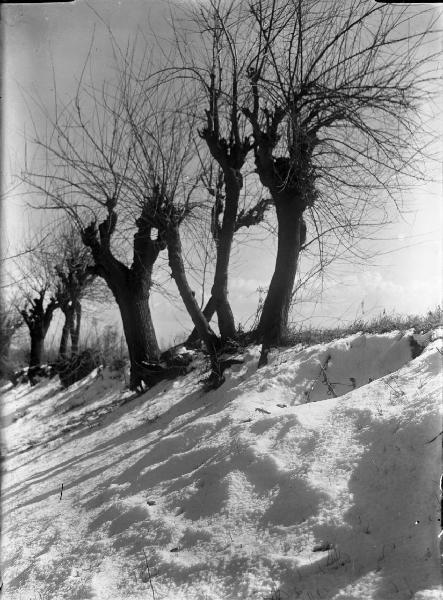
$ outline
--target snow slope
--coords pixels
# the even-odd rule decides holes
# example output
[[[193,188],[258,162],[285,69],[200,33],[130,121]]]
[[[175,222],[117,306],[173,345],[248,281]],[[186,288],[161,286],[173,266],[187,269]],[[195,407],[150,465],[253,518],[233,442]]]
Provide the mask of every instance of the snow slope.
[[[231,368],[221,389],[206,394],[201,390],[202,365],[185,377],[159,384],[139,398],[124,390],[124,382],[94,373],[65,391],[55,381],[3,390],[3,534],[2,539],[3,595],[8,600],[127,600],[328,599],[441,599],[438,544],[441,437],[440,404],[442,391],[441,332],[433,332],[423,353],[412,361],[409,335],[394,332],[382,335],[356,335],[324,345],[273,352],[268,366],[257,372],[258,347],[247,350],[244,364]]]

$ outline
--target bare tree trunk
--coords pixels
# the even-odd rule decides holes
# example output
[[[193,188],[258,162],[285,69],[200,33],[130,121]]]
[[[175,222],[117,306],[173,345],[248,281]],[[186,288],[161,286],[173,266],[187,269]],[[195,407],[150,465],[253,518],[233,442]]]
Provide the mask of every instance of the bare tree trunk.
[[[142,362],[155,362],[159,360],[160,354],[149,305],[150,289],[150,275],[145,276],[145,280],[130,275],[134,274],[127,268],[125,273],[117,273],[112,275],[108,272],[103,276],[110,288],[119,307],[131,364],[130,389],[134,390],[140,387],[143,379],[142,372]]]
[[[41,289],[37,297],[30,301],[30,305],[21,311],[24,320],[28,327],[30,335],[31,341],[30,359],[29,364],[30,369],[41,364],[44,346],[44,340],[48,331],[54,312],[58,306],[54,298],[51,298],[46,308],[44,308],[44,302],[46,289]]]
[[[44,336],[41,332],[37,331],[30,331],[31,345],[29,366],[30,368],[41,365],[43,353],[44,347]]]
[[[131,365],[130,382],[130,390],[136,390],[142,386],[143,376],[142,362],[157,362],[160,357],[160,350],[158,345],[149,305],[151,281],[151,267],[137,273],[112,257],[105,257],[97,268],[98,274],[104,278],[118,305],[121,317]],[[79,341],[74,337],[74,345]]]
[[[142,388],[143,376],[142,362],[157,362],[160,358],[160,352],[152,319],[149,303],[153,266],[162,247],[158,242],[151,240],[151,228],[142,217],[137,222],[138,230],[134,236],[134,264],[129,268],[113,256],[110,250],[109,242],[117,220],[115,212],[111,211],[106,219],[99,225],[98,233],[94,222],[82,231],[83,242],[90,247],[95,263],[95,272],[105,280],[113,295],[119,307],[121,316],[131,364],[130,383],[130,390]]]
[[[65,317],[65,321],[63,327],[60,341],[59,352],[59,357],[62,359],[66,359],[68,352],[68,347],[69,337],[71,333],[73,325],[74,315],[74,311],[72,306],[66,306],[62,308]]]
[[[222,342],[235,338],[236,333],[234,317],[232,311],[228,298],[228,274],[230,257],[233,239],[236,228],[236,220],[237,216],[240,191],[242,187],[242,176],[233,169],[229,169],[225,168],[225,175],[226,197],[222,223],[217,241],[217,254],[214,281],[211,293],[214,300],[217,314],[220,334]]]
[[[205,306],[202,312],[208,323],[210,323],[211,320],[216,311],[215,310],[215,303],[213,297],[211,296]],[[190,346],[197,343],[199,339],[199,335],[197,330],[194,326],[194,328],[189,336],[186,341],[185,344]]]
[[[278,227],[278,247],[275,268],[264,304],[255,339],[263,343],[264,352],[269,350],[270,346],[280,344],[286,333],[291,300],[304,228],[303,213],[300,207],[300,202],[295,198],[285,194],[275,199]]]
[[[160,356],[160,351],[158,346],[149,305],[149,291],[145,291],[142,286],[133,285],[124,289],[120,289],[116,295],[116,299],[119,306],[131,364],[130,388],[135,389],[140,386],[142,379],[142,362],[149,362],[158,361]]]
[[[60,341],[59,352],[59,358],[64,359],[67,357],[67,350],[70,332],[70,327],[67,319],[65,315],[65,321],[63,327]]]
[[[239,227],[238,216],[238,209],[240,192],[243,186],[243,179],[240,170],[227,166],[222,160],[226,194],[224,203],[223,218],[221,225],[217,223],[213,223],[213,235],[216,243],[217,251],[213,286],[211,290],[211,296],[203,312],[209,323],[215,311],[217,314],[220,335],[222,343],[236,337],[235,321],[228,297],[229,264],[234,234]],[[190,344],[195,343],[199,337],[195,328],[186,342]],[[249,220],[245,220],[245,224],[250,225],[260,221],[259,217],[248,216]]]
[[[228,298],[228,274],[229,254],[227,255],[225,251],[220,251],[217,256],[217,263],[214,282],[211,292],[216,307],[219,329],[222,342],[230,339],[234,339],[236,334],[235,323],[233,313]],[[232,240],[230,240],[229,244],[229,253]]]
[[[211,378],[218,381],[220,375],[217,357],[217,347],[219,342],[217,337],[210,327],[208,322],[198,304],[196,300],[195,295],[188,283],[182,256],[182,248],[178,226],[171,225],[168,229],[167,234],[167,241],[169,265],[181,297],[198,333],[198,335],[205,345],[209,354],[211,362]]]
[[[81,320],[82,313],[81,310],[81,304],[79,300],[75,306],[75,317],[72,322],[70,330],[71,344],[71,354],[73,355],[78,354],[79,347],[79,343]]]
[[[217,244],[217,254],[214,281],[211,291],[211,296],[203,310],[203,315],[209,323],[215,312],[217,314],[219,330],[222,343],[229,339],[234,339],[236,335],[235,322],[233,314],[228,298],[228,271],[232,244],[235,227],[235,217],[231,233],[231,227],[221,230],[221,234]],[[199,337],[196,327],[187,339],[188,344],[196,343]]]

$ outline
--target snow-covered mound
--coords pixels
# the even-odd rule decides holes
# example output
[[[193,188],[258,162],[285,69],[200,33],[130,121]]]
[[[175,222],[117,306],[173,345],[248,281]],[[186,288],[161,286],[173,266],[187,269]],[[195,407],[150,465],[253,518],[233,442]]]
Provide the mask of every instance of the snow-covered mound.
[[[124,382],[94,374],[64,391],[54,382],[3,390],[3,532],[2,541],[3,593],[6,599],[126,600],[331,599],[424,599],[441,598],[437,536],[440,529],[439,480],[441,448],[440,400],[442,391],[441,344],[438,333],[418,342],[427,345],[420,356],[409,335],[356,335],[324,345],[273,352],[268,366],[256,371],[259,348],[248,349],[244,363],[231,368],[222,387],[210,393],[202,392],[199,369],[173,382],[162,382],[139,398],[124,390]]]

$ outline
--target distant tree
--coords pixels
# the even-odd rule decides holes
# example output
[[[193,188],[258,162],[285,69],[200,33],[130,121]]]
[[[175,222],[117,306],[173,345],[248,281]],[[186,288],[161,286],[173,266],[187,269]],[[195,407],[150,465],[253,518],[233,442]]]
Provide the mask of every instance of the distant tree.
[[[9,362],[9,355],[11,343],[13,336],[23,325],[23,318],[16,309],[16,299],[14,298],[10,300],[3,299],[0,308],[0,377],[7,377],[13,381],[13,369]]]
[[[54,265],[55,289],[54,295],[58,305],[64,315],[65,320],[63,325],[60,342],[59,353],[60,358],[67,358],[69,337],[71,341],[71,355],[78,354],[83,299],[97,299],[92,285],[97,276],[94,269],[94,264],[89,250],[82,242],[78,229],[68,224],[57,229],[50,251],[53,256]]]
[[[47,301],[48,289],[43,287],[36,291],[36,295],[30,294],[26,300],[25,308],[21,309],[21,314],[29,330],[31,343],[29,367],[39,366],[42,362],[42,358],[44,349],[44,341],[53,317],[54,311],[58,308],[57,303],[54,297],[50,296],[49,301]]]
[[[7,369],[13,380],[13,373],[8,366],[8,357],[12,336],[23,324],[27,325],[29,331],[31,344],[29,362],[30,368],[41,364],[44,347],[44,341],[57,305],[53,295],[53,281],[50,264],[47,257],[45,248],[50,234],[44,228],[35,235],[27,234],[21,245],[13,252],[8,251],[2,258],[3,273],[7,282],[3,287],[12,293],[2,298],[1,309],[1,360],[3,367]]]
[[[45,231],[41,231],[35,238],[37,243],[27,238],[23,243],[23,247],[15,264],[19,278],[16,284],[16,307],[28,329],[30,338],[29,368],[36,367],[42,364],[44,349],[44,343],[55,312],[59,307],[55,294],[55,276],[51,254],[48,250],[49,244],[49,237]]]
[[[42,364],[44,348],[44,342],[58,304],[54,294],[54,276],[50,261],[44,247],[40,246],[37,250],[26,256],[26,260],[20,260],[19,267],[22,278],[19,286],[21,298],[19,306],[19,312],[28,328],[30,337],[30,349],[29,368],[36,367]]]

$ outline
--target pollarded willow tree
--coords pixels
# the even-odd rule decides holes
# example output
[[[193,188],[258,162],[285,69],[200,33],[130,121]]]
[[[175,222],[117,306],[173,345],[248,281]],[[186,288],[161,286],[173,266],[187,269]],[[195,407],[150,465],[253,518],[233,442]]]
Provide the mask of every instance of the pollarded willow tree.
[[[59,99],[55,99],[56,108],[53,113],[40,106],[51,133],[44,135],[37,127],[32,141],[37,151],[33,164],[25,167],[22,178],[40,198],[40,207],[63,210],[80,232],[83,243],[90,251],[93,263],[93,273],[104,280],[114,296],[120,312],[131,364],[130,388],[135,389],[142,383],[141,366],[144,362],[158,361],[160,354],[149,303],[153,280],[154,267],[160,253],[166,245],[152,234],[152,229],[143,218],[143,199],[132,197],[127,182],[137,179],[133,130],[125,101],[131,65],[125,64],[114,81],[101,85],[87,84],[82,76],[74,99],[69,105],[61,105]]]
[[[24,258],[17,262],[17,270],[20,275],[19,283],[17,283],[18,292],[16,302],[16,309],[21,316],[29,331],[30,341],[29,368],[40,366],[43,360],[45,340],[55,312],[58,308],[58,303],[55,297],[55,280],[53,266],[44,246],[39,245],[38,249],[26,254]]]
[[[33,189],[44,193],[47,208],[63,209],[80,230],[83,243],[91,252],[93,266],[87,271],[103,278],[112,292],[120,310],[131,363],[130,388],[139,389],[144,381],[149,384],[150,363],[159,361],[160,355],[149,305],[154,269],[161,252],[167,249],[170,269],[184,303],[210,355],[214,382],[217,378],[217,356],[218,338],[211,329],[198,304],[187,278],[179,230],[196,203],[191,198],[201,179],[194,135],[196,130],[189,118],[189,107],[182,105],[177,86],[165,84],[160,74],[152,73],[152,65],[145,51],[139,57],[135,43],[124,52],[115,45],[118,78],[100,88],[81,82],[72,105],[57,108],[54,116],[46,115],[54,130],[45,139],[36,131],[35,145],[43,151],[44,169],[26,169],[23,178]]]
[[[209,321],[197,301],[195,293],[190,284],[185,262],[181,232],[184,226],[205,203],[204,187],[202,181],[201,167],[196,146],[195,131],[195,119],[189,115],[189,107],[179,99],[180,92],[175,85],[158,81],[155,87],[146,89],[143,78],[134,79],[131,74],[131,82],[137,84],[125,86],[124,104],[128,122],[131,126],[134,143],[131,158],[134,176],[124,178],[123,187],[126,195],[138,203],[140,211],[139,227],[144,227],[167,252],[170,275],[174,280],[181,298],[200,339],[204,343],[210,358],[211,372],[208,385],[217,387],[222,380],[218,359],[219,339],[209,325]]]
[[[419,11],[414,7],[388,6],[365,0],[348,0],[344,2],[325,2],[321,0],[246,0],[239,5],[238,18],[245,22],[244,31],[253,41],[247,73],[252,98],[242,109],[252,128],[255,164],[261,182],[270,192],[275,208],[278,226],[278,246],[275,267],[257,330],[257,341],[263,341],[264,351],[284,338],[300,249],[305,237],[304,216],[309,216],[317,230],[327,228],[340,231],[340,238],[358,236],[358,227],[378,220],[388,198],[404,186],[403,176],[418,175],[417,163],[423,156],[420,138],[420,121],[417,117],[433,76],[432,28],[435,19],[432,11]]]
[[[84,299],[105,301],[104,290],[93,286],[96,276],[93,260],[88,249],[82,242],[78,229],[72,223],[57,227],[49,249],[52,258],[55,283],[54,296],[60,309],[63,313],[65,319],[62,329],[59,350],[59,357],[63,359],[67,357],[69,341],[71,341],[71,355],[78,354],[82,313],[82,303]]]
[[[237,2],[214,0],[195,9],[194,22],[203,39],[209,40],[201,51],[206,61],[206,72],[190,52],[188,40],[178,40],[179,54],[185,66],[206,91],[206,125],[200,130],[213,156],[223,168],[221,160],[241,158],[236,174],[238,184],[248,151],[252,148],[256,171],[261,183],[270,193],[277,221],[278,243],[275,267],[256,333],[256,340],[262,342],[265,349],[280,342],[285,336],[300,250],[314,241],[306,242],[306,222],[317,242],[320,267],[331,260],[336,252],[325,258],[325,239],[336,236],[336,244],[352,247],[368,228],[379,226],[385,217],[387,200],[406,184],[402,176],[420,175],[416,165],[423,156],[418,115],[432,77],[432,43],[433,12],[412,7],[391,7],[368,0],[325,1],[321,0],[244,0]]]
[[[174,19],[175,47],[173,65],[165,70],[165,74],[178,78],[192,100],[196,117],[195,127],[211,159],[204,161],[205,184],[213,200],[211,210],[211,230],[216,250],[216,256],[211,296],[204,310],[209,320],[216,311],[222,343],[236,337],[236,325],[229,299],[229,267],[235,232],[262,222],[270,202],[269,198],[245,189],[245,179],[253,148],[253,140],[247,118],[241,110],[251,92],[245,79],[250,58],[248,52],[248,42],[242,39],[243,25],[238,19],[237,3],[211,0],[186,9]]]

